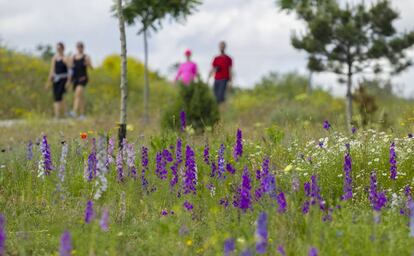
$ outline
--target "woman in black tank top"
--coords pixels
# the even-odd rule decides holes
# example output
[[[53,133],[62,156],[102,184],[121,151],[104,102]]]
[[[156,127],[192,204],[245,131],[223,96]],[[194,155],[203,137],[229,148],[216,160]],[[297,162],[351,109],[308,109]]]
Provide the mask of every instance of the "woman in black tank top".
[[[82,42],[78,42],[76,46],[77,48],[77,53],[73,56],[72,61],[72,78],[73,86],[75,94],[74,96],[73,111],[69,112],[72,117],[79,117],[79,119],[84,119],[85,106],[84,91],[86,86],[88,82],[88,76],[87,71],[88,67],[92,69],[91,61],[88,55],[84,54],[84,46]]]
[[[65,112],[65,103],[63,98],[69,78],[69,60],[65,57],[64,52],[64,43],[58,42],[56,50],[56,55],[52,59],[51,66],[48,79],[46,86],[48,89],[53,84],[54,108],[54,114],[55,118],[62,117]]]

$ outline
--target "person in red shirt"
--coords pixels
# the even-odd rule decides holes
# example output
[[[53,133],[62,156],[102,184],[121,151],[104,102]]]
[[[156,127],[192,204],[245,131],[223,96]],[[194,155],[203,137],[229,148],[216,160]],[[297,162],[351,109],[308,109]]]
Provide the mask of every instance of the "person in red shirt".
[[[226,43],[223,41],[219,43],[220,55],[214,58],[212,65],[212,69],[209,75],[209,79],[214,75],[214,86],[213,88],[216,99],[219,104],[223,103],[226,99],[226,95],[227,87],[231,85],[232,79],[232,59],[225,53],[226,47]]]

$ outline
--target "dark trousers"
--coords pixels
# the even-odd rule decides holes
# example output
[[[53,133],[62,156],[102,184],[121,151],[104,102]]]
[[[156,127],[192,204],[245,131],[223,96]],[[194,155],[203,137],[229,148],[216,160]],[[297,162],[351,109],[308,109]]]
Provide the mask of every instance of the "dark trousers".
[[[215,80],[214,85],[214,89],[213,87],[215,97],[217,102],[219,104],[224,102],[226,98],[226,94],[227,88],[228,80]]]

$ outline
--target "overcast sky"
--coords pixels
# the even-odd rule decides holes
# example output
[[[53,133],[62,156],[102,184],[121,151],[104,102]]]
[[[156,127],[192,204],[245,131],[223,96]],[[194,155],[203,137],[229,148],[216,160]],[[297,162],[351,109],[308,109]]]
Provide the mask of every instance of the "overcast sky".
[[[260,80],[262,76],[272,71],[283,72],[296,71],[306,74],[306,55],[293,49],[290,44],[291,32],[301,30],[302,24],[292,15],[288,15],[277,10],[274,0],[204,0],[197,13],[192,16],[183,24],[172,24],[166,21],[162,30],[150,37],[150,67],[171,78],[170,67],[183,59],[183,52],[187,47],[194,51],[194,59],[199,65],[201,73],[205,78],[212,58],[217,52],[217,43],[221,40],[228,41],[228,52],[234,59],[236,78],[236,83],[244,87],[250,87]],[[119,36],[117,22],[109,12],[113,0],[0,0],[0,39],[8,46],[19,50],[34,51],[36,45],[40,43],[54,44],[58,41],[64,41],[68,49],[73,51],[76,40],[85,41],[87,51],[95,63],[101,62],[106,55],[119,52]],[[393,5],[401,12],[402,19],[396,24],[400,30],[414,29],[414,0],[392,0]],[[128,54],[143,59],[143,47],[142,38],[136,35],[137,27],[130,27],[127,32],[128,44]],[[405,96],[414,96],[414,67],[395,79]],[[316,75],[316,82],[326,88],[332,89],[335,94],[342,94],[343,88],[336,83],[333,75]]]

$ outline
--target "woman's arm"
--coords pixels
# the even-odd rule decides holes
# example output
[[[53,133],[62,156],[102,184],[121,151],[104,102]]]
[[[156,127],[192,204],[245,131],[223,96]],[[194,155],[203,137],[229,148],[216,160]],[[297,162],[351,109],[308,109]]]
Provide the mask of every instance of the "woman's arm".
[[[175,78],[175,82],[176,82],[180,79],[182,72],[182,65],[180,65]]]
[[[54,71],[55,65],[55,56],[53,56],[51,60],[51,62],[49,74],[46,82],[45,87],[47,90],[51,85],[51,81],[53,78]]]
[[[207,84],[209,84],[210,79],[213,77],[217,70],[217,62],[216,58],[215,58],[212,63],[210,72],[209,73],[207,79]]]
[[[91,59],[89,55],[86,55],[86,66],[93,70],[95,68],[93,68]]]
[[[72,64],[73,56],[72,58],[68,56],[67,55],[64,59],[64,61],[67,66],[68,72],[68,76],[66,86],[67,90],[69,87],[70,82],[71,84],[72,78],[73,73],[72,75],[73,72],[72,69],[73,62]]]

